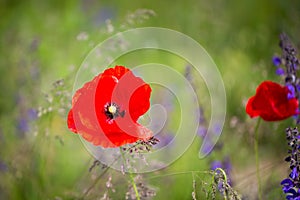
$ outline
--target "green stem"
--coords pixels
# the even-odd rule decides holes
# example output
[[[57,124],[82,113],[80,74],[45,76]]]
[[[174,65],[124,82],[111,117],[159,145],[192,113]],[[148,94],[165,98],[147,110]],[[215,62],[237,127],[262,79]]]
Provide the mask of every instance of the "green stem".
[[[225,171],[221,168],[216,168],[215,171],[219,171],[223,174],[224,178],[224,180],[227,184],[227,176]]]
[[[256,173],[258,185],[258,199],[261,200],[262,198],[262,193],[261,182],[260,175],[259,164],[259,160],[258,141],[259,136],[258,131],[259,126],[261,122],[261,118],[258,118],[258,119],[255,129],[255,141],[254,146],[256,162]]]
[[[130,179],[132,185],[135,192],[136,198],[138,200],[140,200],[140,198],[137,187],[135,183],[133,175],[129,168],[128,167],[128,172]],[[121,147],[120,146],[120,151],[124,162],[124,166],[126,166],[126,161],[124,153]]]

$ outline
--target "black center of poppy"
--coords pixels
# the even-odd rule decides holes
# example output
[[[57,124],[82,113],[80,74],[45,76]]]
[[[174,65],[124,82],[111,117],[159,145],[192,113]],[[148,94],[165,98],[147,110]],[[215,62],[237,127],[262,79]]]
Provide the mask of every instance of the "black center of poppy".
[[[105,114],[110,120],[115,119],[115,118],[121,116],[119,117],[124,117],[125,113],[125,110],[121,111],[120,112],[120,107],[115,103],[107,103],[105,106],[104,112]]]

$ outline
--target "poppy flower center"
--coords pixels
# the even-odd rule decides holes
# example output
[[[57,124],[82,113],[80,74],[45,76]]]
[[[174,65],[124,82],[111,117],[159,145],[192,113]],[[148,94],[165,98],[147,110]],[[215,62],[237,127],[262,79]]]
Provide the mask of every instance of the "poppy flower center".
[[[124,117],[125,113],[125,110],[121,111],[120,112],[120,107],[115,103],[108,103],[105,105],[104,112],[105,114],[109,120],[116,119],[114,118],[121,116],[119,117]]]

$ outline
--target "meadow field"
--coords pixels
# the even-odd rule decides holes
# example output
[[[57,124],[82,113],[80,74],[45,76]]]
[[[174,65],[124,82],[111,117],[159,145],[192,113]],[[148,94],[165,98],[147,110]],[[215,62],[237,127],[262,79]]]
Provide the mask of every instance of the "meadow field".
[[[269,121],[261,115],[252,119],[246,111],[246,105],[250,97],[254,96],[259,85],[268,80],[279,84],[293,91],[286,101],[293,99],[297,102],[300,95],[300,81],[297,77],[298,64],[297,57],[300,46],[300,2],[295,0],[288,1],[280,0],[208,1],[200,0],[174,1],[118,0],[91,0],[41,1],[1,0],[0,5],[0,148],[0,199],[26,200],[105,199],[193,199],[226,199],[261,200],[300,199],[300,159],[300,136],[295,136],[294,146],[287,140],[288,128],[297,128],[297,111],[282,118],[273,120],[274,115],[268,111]],[[95,147],[70,130],[67,124],[68,114],[72,106],[72,97],[78,89],[108,68],[112,68],[116,65],[125,66],[151,86],[150,110],[138,119],[138,123],[149,127],[160,141],[156,144],[152,144],[138,143],[138,148],[132,150],[130,144],[121,147],[109,148]],[[118,161],[110,161],[113,156],[121,156],[122,148],[127,150],[127,157]],[[280,183],[289,177],[296,185],[287,189]],[[150,152],[158,152],[155,156],[142,160]],[[211,124],[215,112],[219,123]],[[293,70],[289,71],[289,60],[292,56]],[[296,157],[285,159],[292,152]],[[138,45],[134,50],[130,51],[131,45]],[[263,102],[263,106],[268,107],[268,102]],[[135,150],[143,152],[133,155]],[[281,108],[285,113],[289,108]],[[206,137],[214,132],[214,137]],[[268,92],[265,98],[271,98]]]

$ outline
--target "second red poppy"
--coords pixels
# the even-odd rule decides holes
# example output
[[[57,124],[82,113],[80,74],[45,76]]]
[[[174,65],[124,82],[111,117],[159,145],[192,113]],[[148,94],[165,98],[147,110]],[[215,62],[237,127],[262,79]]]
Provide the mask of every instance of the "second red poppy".
[[[270,81],[264,81],[257,88],[255,96],[251,97],[248,101],[246,107],[246,111],[250,117],[255,117],[259,116],[266,121],[278,121],[283,120],[296,114],[297,114],[298,104],[298,100],[295,98],[288,98],[289,90],[286,86],[282,86],[274,82]]]

